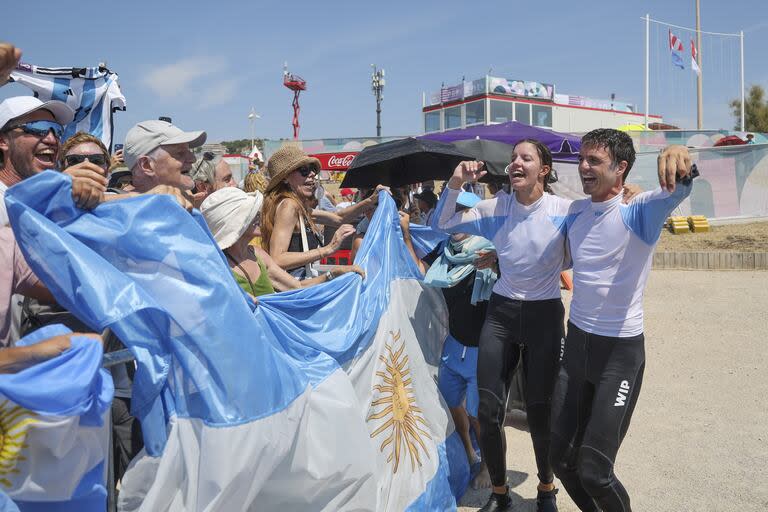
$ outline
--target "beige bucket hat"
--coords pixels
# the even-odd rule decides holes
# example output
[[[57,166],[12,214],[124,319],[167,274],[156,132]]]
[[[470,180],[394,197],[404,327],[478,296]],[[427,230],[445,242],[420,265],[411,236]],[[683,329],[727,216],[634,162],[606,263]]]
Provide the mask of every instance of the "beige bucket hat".
[[[270,180],[266,188],[265,193],[269,193],[292,172],[301,167],[307,165],[311,165],[316,168],[316,172],[320,172],[321,162],[316,158],[310,157],[295,145],[290,144],[282,147],[273,154],[267,163],[267,170]]]

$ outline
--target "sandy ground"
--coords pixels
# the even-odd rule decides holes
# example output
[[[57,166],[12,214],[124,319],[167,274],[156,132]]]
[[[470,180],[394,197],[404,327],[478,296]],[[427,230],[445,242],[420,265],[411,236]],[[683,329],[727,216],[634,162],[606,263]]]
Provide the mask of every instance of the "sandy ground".
[[[692,232],[674,235],[667,231],[663,231],[656,250],[661,252],[688,251],[726,251],[749,252],[768,252],[768,222],[755,222],[744,224],[734,224],[718,226],[712,226],[710,232],[696,233]]]
[[[768,511],[768,408],[765,403],[768,391],[768,272],[716,272],[655,270],[651,274],[646,292],[645,315],[647,363],[643,387],[630,429],[618,456],[616,472],[629,491],[634,511],[741,511]],[[516,512],[535,512],[536,472],[530,438],[521,428],[506,427],[508,479],[516,500]],[[485,503],[488,492],[469,490],[460,503],[459,511],[473,511]],[[558,504],[561,512],[573,512],[578,510],[561,488]],[[564,293],[567,303],[571,294]]]

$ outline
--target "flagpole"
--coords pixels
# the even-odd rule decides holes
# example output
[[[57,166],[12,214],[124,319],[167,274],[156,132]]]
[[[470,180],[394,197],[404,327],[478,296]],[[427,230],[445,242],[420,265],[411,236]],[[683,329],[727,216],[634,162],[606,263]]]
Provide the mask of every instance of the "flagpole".
[[[703,69],[702,52],[701,39],[700,16],[700,0],[696,0],[696,26],[697,48],[697,58],[699,69],[697,80],[697,126],[698,130],[703,130],[703,100],[702,96],[703,82]]]
[[[644,123],[646,130],[649,129],[649,33],[650,21],[649,14],[646,14],[645,21],[646,19],[646,29],[645,34],[646,38],[645,53],[645,113]]]
[[[740,33],[740,72],[741,94],[741,132],[745,131],[745,95],[744,72],[744,35],[743,30]]]

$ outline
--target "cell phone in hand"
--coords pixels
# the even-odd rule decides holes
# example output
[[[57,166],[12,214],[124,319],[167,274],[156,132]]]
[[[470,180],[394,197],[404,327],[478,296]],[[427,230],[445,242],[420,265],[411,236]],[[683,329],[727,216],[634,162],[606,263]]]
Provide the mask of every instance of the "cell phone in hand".
[[[122,144],[114,144],[114,153],[116,153],[118,151],[123,149],[124,147],[124,145]]]

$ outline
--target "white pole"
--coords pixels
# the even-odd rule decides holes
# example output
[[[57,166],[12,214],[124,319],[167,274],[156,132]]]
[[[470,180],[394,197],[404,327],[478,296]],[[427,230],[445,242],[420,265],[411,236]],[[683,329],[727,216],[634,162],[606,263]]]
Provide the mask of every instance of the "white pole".
[[[645,34],[646,38],[645,53],[645,117],[644,121],[645,127],[647,130],[649,126],[649,45],[650,47],[649,39],[649,35],[650,19],[649,14],[646,14],[645,21],[646,19],[646,29]]]
[[[702,52],[700,18],[700,0],[696,0],[696,33],[697,55],[697,59],[700,70],[697,77],[697,130],[703,130],[703,73],[704,69]]]
[[[741,131],[745,131],[745,95],[744,72],[744,35],[743,30],[740,33],[740,58],[741,62],[740,69],[741,97]]]

